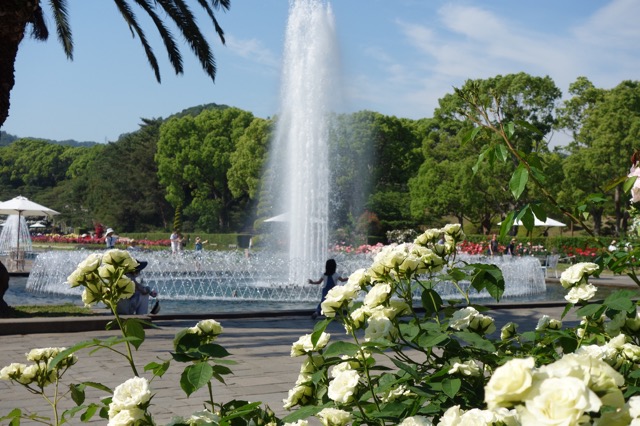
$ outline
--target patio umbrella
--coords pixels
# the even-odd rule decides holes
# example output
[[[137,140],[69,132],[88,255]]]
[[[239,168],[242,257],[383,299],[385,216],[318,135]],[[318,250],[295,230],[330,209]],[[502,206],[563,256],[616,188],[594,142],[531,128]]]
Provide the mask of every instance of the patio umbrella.
[[[4,202],[0,202],[0,214],[9,215],[18,215],[18,230],[17,237],[18,239],[16,251],[16,256],[18,256],[19,248],[20,228],[20,216],[45,216],[49,217],[60,213],[56,211],[29,200],[26,197],[18,196],[10,200]]]
[[[46,225],[45,225],[40,222],[37,222],[29,226],[31,228],[46,228]]]
[[[541,220],[534,216],[534,226],[549,227],[555,226],[556,227],[563,227],[568,225],[551,218],[547,218],[545,221],[541,221]],[[515,226],[522,226],[522,221],[520,220],[515,220],[513,224]],[[498,225],[502,225],[502,222],[499,222]]]

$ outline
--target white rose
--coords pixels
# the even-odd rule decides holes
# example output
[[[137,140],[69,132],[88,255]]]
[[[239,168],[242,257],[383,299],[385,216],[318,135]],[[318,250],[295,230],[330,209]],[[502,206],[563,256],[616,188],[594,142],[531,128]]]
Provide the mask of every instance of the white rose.
[[[308,424],[309,424],[307,420],[299,420],[293,423],[284,423],[284,425],[282,426],[308,426]]]
[[[0,380],[10,380],[18,378],[22,373],[27,366],[22,363],[12,363],[5,367],[0,370]]]
[[[627,402],[629,413],[632,418],[640,418],[640,396],[632,396]]]
[[[334,408],[325,408],[316,415],[324,426],[342,426],[348,424],[351,419],[351,414],[346,411]]]
[[[469,325],[469,329],[481,334],[489,334],[493,333],[496,329],[494,320],[490,317],[482,314],[477,314],[471,321]]]
[[[37,380],[38,377],[41,373],[41,370],[38,364],[32,364],[25,367],[21,374],[17,379],[19,383],[27,385]],[[49,380],[45,380],[45,385],[51,383],[51,377],[50,375]]]
[[[116,267],[124,267],[125,273],[134,271],[139,264],[136,260],[131,257],[130,253],[126,250],[112,249],[105,252],[102,257],[102,264],[110,264]]]
[[[368,312],[367,308],[363,306],[361,306],[358,308],[353,310],[349,315],[351,319],[353,322],[353,326],[357,328],[359,328],[364,322],[366,317],[366,313]]]
[[[508,406],[515,402],[523,400],[526,394],[531,388],[533,381],[533,370],[535,363],[533,357],[522,359],[514,359],[510,360],[495,370],[485,387],[485,401],[490,409],[502,406]]]
[[[481,369],[475,360],[470,360],[463,363],[459,363],[455,362],[452,368],[448,372],[448,374],[454,374],[459,373],[464,376],[476,377],[481,375]]]
[[[500,337],[503,341],[511,338],[515,336],[516,334],[518,325],[517,324],[513,322],[509,322],[502,327]]]
[[[133,377],[115,388],[112,403],[124,408],[134,408],[149,401],[151,397],[151,393],[147,379],[139,377]]]
[[[307,353],[315,350],[319,350],[325,347],[328,342],[330,338],[330,334],[323,332],[319,338],[315,346],[312,344],[311,335],[310,333],[300,337],[297,341],[292,344],[291,353],[290,352],[291,357],[301,356]]]
[[[546,329],[559,330],[562,326],[562,322],[558,320],[550,318],[548,315],[543,315],[538,322],[535,331],[541,331]]]
[[[571,266],[564,271],[561,275],[560,281],[564,288],[569,288],[581,281],[585,275],[591,274],[598,270],[598,265],[594,263],[587,262],[583,262]]]
[[[535,383],[525,401],[525,405],[516,407],[523,425],[577,425],[589,420],[586,413],[598,411],[602,404],[596,393],[591,390],[579,379],[572,377],[557,378],[553,377]]]
[[[433,243],[437,242],[442,231],[439,229],[428,229],[414,240],[414,244],[425,245],[430,242]]]
[[[197,322],[196,326],[202,333],[208,336],[216,336],[222,334],[223,328],[220,323],[211,319],[204,320]]]
[[[462,413],[458,404],[447,409],[441,418],[437,426],[458,426],[460,422],[463,411]]]
[[[370,308],[377,306],[385,302],[389,297],[391,293],[391,285],[387,283],[378,283],[368,292],[364,299],[364,305]]]
[[[336,286],[329,290],[324,301],[321,304],[322,313],[327,317],[335,317],[336,310],[340,309],[343,305],[351,303],[357,294],[354,287],[342,286]]]
[[[346,285],[349,286],[354,287],[358,289],[362,289],[362,287],[370,282],[370,278],[367,274],[365,268],[361,268],[352,273],[349,277]]]
[[[102,255],[98,253],[94,253],[89,255],[85,260],[78,264],[77,270],[83,274],[91,273],[97,271],[97,270],[101,263]]]
[[[405,385],[401,385],[397,387],[389,390],[381,397],[382,401],[386,403],[393,401],[399,398],[399,397],[411,395],[411,392],[407,389]]]
[[[328,397],[337,403],[346,404],[352,401],[359,382],[360,377],[357,371],[353,370],[345,370],[330,382],[328,389]]]
[[[408,417],[403,420],[399,425],[400,426],[431,426],[433,425],[432,421],[428,418],[423,416],[411,416],[413,417]]]
[[[562,358],[540,369],[542,373],[550,377],[562,378],[570,376],[579,379],[592,390],[596,392],[608,392],[616,390],[624,384],[624,377],[603,360],[594,358],[584,354],[573,353],[564,355]]]
[[[367,321],[367,326],[365,330],[365,341],[369,341],[374,340],[380,338],[385,338],[393,336],[395,332],[395,328],[391,320],[387,317],[383,315],[372,315]]]
[[[136,421],[144,419],[144,411],[138,408],[127,408],[129,409],[124,409],[118,412],[112,417],[109,418],[108,426],[128,426],[133,425]]]
[[[220,417],[216,414],[208,410],[203,410],[194,413],[186,420],[186,424],[190,426],[208,426],[214,424],[218,424],[220,421]]]
[[[629,343],[625,343],[622,348],[622,354],[629,360],[635,363],[639,363],[640,361],[640,347],[636,345]]]
[[[464,237],[464,233],[460,224],[448,224],[442,229],[446,236],[451,236],[453,239],[458,241]]]
[[[466,308],[460,309],[453,314],[449,325],[452,328],[458,330],[464,330],[469,327],[472,320],[478,315],[478,311],[472,307],[464,307]]]
[[[593,285],[589,283],[583,283],[573,287],[572,286],[567,295],[565,295],[565,299],[571,303],[575,304],[581,301],[586,301],[591,299],[597,293],[597,288]]]
[[[304,385],[296,385],[293,389],[289,390],[287,398],[283,400],[283,408],[288,409],[302,402],[303,403],[313,394],[313,390],[311,387]]]

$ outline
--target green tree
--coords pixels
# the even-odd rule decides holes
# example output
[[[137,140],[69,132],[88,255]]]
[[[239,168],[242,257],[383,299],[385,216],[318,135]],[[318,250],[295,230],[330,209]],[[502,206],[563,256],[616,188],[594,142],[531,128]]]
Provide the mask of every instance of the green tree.
[[[195,117],[172,118],[162,125],[156,158],[160,183],[166,188],[166,198],[174,207],[181,203],[184,207],[183,215],[194,222],[196,228],[211,232],[228,230],[243,223],[249,214],[245,210],[247,197],[234,198],[228,180],[228,172],[232,165],[231,156],[236,150],[241,138],[254,119],[251,113],[235,108],[228,108],[223,110],[207,110]]]
[[[15,82],[15,63],[19,46],[29,28],[33,38],[44,41],[48,39],[49,33],[41,0],[3,0],[0,5],[0,127],[5,123],[10,107],[10,94]],[[150,17],[165,47],[171,64],[177,74],[183,73],[183,61],[178,44],[165,20],[174,24],[198,59],[206,73],[215,81],[216,67],[213,53],[207,41],[196,23],[195,18],[187,0],[159,0],[152,2],[145,0],[137,0],[132,3],[140,7],[142,11]],[[143,29],[140,25],[129,0],[114,0],[115,5],[128,25],[132,33],[138,36],[157,81],[161,81],[158,61]],[[68,58],[73,60],[73,44],[72,33],[68,20],[67,0],[48,1],[58,37]],[[196,3],[205,10],[223,44],[224,33],[213,12],[221,8],[228,10],[230,6],[230,0],[200,0]]]
[[[575,133],[575,142],[569,146],[571,155],[565,168],[567,186],[580,190],[580,194],[604,193],[612,181],[629,173],[631,155],[640,148],[640,83],[636,81],[624,81],[611,90],[596,89],[583,77],[571,86],[573,97],[566,102],[563,111],[564,124]],[[614,184],[610,204],[614,218],[614,227],[617,235],[625,231],[624,220],[624,212],[629,202],[623,195],[622,183]],[[600,234],[602,226],[602,214],[608,205],[588,204],[594,223],[594,233]],[[588,175],[588,179],[583,178]]]
[[[488,132],[484,133],[477,143],[464,145],[465,136],[481,123],[499,127],[502,123],[528,121],[539,130],[523,126],[514,127],[511,142],[516,150],[537,158],[536,164],[543,168],[542,158],[549,151],[544,136],[550,132],[555,124],[554,106],[561,93],[549,77],[534,77],[524,73],[519,73],[482,80],[469,80],[461,88],[439,100],[439,105],[434,114],[434,120],[425,132],[426,140],[423,144],[424,163],[416,177],[411,182],[411,205],[414,218],[429,212],[433,216],[448,214],[460,218],[466,217],[481,226],[485,233],[490,233],[492,224],[516,207],[508,183],[514,167],[519,163],[515,158],[507,156],[506,150],[501,149],[501,142],[496,135]],[[520,205],[535,202],[536,193],[531,193],[519,199]],[[494,107],[485,110],[487,114],[483,115],[473,108],[477,104]],[[479,155],[489,161],[477,162]],[[506,163],[497,159],[511,160]]]

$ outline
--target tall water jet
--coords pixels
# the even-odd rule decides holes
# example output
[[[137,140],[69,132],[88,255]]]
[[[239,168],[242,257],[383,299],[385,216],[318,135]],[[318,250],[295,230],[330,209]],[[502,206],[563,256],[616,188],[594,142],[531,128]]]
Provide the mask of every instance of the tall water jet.
[[[279,178],[281,183],[276,186],[280,192],[276,202],[280,211],[285,212],[288,225],[289,283],[300,284],[319,272],[328,252],[328,228],[330,160],[328,154],[328,136],[330,125],[330,114],[336,109],[339,93],[338,52],[333,14],[329,5],[319,0],[292,0],[290,8],[285,40],[282,78],[281,107],[274,144],[275,154],[272,159],[276,164],[285,165],[285,169]]]

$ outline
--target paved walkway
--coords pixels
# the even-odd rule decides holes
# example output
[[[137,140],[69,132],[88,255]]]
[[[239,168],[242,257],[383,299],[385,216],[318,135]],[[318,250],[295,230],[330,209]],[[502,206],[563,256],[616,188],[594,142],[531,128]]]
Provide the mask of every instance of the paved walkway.
[[[282,407],[282,401],[296,381],[302,358],[290,358],[290,345],[304,334],[310,333],[315,323],[306,312],[266,313],[261,317],[241,318],[236,315],[209,315],[223,324],[224,332],[218,340],[232,355],[237,364],[230,366],[235,375],[226,377],[227,385],[215,384],[214,399],[218,402],[226,402],[237,398],[252,401],[260,401],[268,405],[281,417],[287,413]],[[93,338],[102,339],[118,334],[114,331],[104,331],[104,322],[109,318],[91,319],[80,318],[18,320],[0,319],[0,329],[12,329],[15,334],[0,336],[0,368],[14,362],[26,362],[25,353],[35,347],[70,346]],[[186,415],[201,408],[207,396],[204,388],[187,398],[179,386],[179,377],[185,365],[175,363],[164,377],[153,382],[152,389],[154,393],[152,412],[158,424],[165,424],[175,415]],[[113,388],[132,376],[123,359],[112,351],[103,350],[90,354],[85,350],[79,353],[79,362],[65,374],[65,384],[87,381],[97,381]],[[139,371],[148,362],[169,359],[173,337],[181,329],[195,325],[198,319],[165,319],[156,316],[153,322],[161,328],[147,330],[147,340],[134,355]],[[494,310],[489,314],[495,318],[499,328],[508,321],[518,322],[521,331],[533,329],[541,316],[545,314],[559,319],[563,308],[557,304],[520,305]],[[51,411],[41,397],[32,395],[22,388],[0,380],[0,417],[6,414],[17,406],[49,417]],[[345,339],[344,330],[334,322],[328,329],[334,339]],[[613,278],[597,283],[602,285],[631,286],[632,282]],[[87,400],[94,401],[106,395],[90,389]],[[28,331],[35,323],[39,327],[38,334]],[[68,399],[62,406],[69,408],[74,404]],[[570,313],[566,321],[577,321]],[[103,420],[97,419],[92,424],[104,424]],[[80,424],[79,419],[73,419],[70,424]]]

